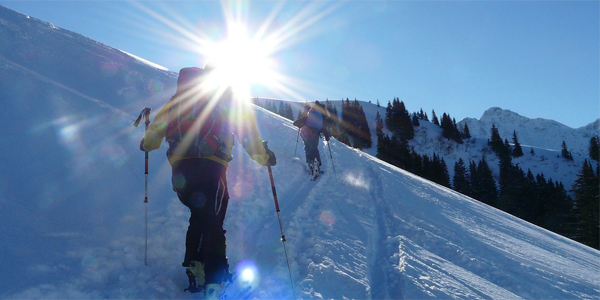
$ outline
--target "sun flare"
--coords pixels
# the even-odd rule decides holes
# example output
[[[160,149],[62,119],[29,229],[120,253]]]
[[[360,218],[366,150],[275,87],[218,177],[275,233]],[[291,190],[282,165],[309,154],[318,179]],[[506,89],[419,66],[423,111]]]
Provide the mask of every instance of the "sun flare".
[[[226,39],[213,44],[207,49],[206,54],[208,62],[214,67],[214,80],[222,85],[231,86],[234,92],[241,96],[250,97],[250,87],[253,85],[262,85],[273,86],[276,81],[276,62],[271,56],[275,50],[275,46],[263,40],[248,37],[245,27],[240,24],[229,24],[229,35]]]
[[[224,21],[221,27],[196,27],[192,23],[180,22],[186,17],[175,14],[169,6],[161,6],[161,11],[151,10],[149,5],[133,1],[132,4],[160,23],[170,28],[170,32],[158,32],[171,44],[177,45],[186,52],[197,54],[197,63],[207,63],[213,66],[211,77],[212,84],[231,87],[238,99],[249,99],[257,95],[250,95],[258,89],[263,93],[269,93],[276,97],[284,97],[294,99],[304,99],[303,93],[308,89],[314,89],[314,85],[308,81],[286,73],[283,69],[289,69],[289,65],[297,65],[297,61],[288,61],[281,53],[303,40],[317,34],[320,30],[316,24],[326,16],[336,10],[341,4],[325,2],[312,2],[300,7],[292,5],[293,10],[282,1],[270,8],[268,14],[260,17],[261,23],[254,23],[250,21],[251,10],[248,2],[236,0],[220,0]],[[293,16],[286,18],[282,23],[282,16]],[[144,26],[145,29],[153,26]]]

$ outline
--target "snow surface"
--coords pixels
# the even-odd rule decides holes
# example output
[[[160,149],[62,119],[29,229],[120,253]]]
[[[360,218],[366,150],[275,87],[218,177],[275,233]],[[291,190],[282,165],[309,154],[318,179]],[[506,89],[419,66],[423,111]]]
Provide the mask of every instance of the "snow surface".
[[[148,266],[144,266],[144,154],[138,148],[144,129],[131,126],[142,108],[151,107],[154,114],[173,92],[175,75],[147,66],[115,49],[0,7],[0,39],[13,42],[0,44],[0,120],[4,133],[0,143],[3,156],[0,172],[0,299],[157,299],[195,299],[200,295],[182,292],[188,283],[181,264],[189,212],[180,204],[170,186],[170,170],[165,155],[165,146],[150,154],[148,240]],[[380,161],[371,156],[332,140],[330,148],[320,144],[325,174],[313,183],[305,173],[301,145],[296,145],[297,129],[287,120],[256,107],[259,130],[279,159],[273,168],[293,280],[289,275],[267,170],[253,162],[238,144],[234,149],[234,159],[227,173],[231,199],[226,220],[228,254],[232,269],[243,262],[256,265],[252,299],[292,299],[292,284],[299,299],[597,299],[600,295],[600,252],[552,233]]]
[[[278,157],[278,165],[273,168],[297,298],[352,299],[418,299],[441,298],[464,299],[593,299],[600,294],[600,252],[520,220],[481,203],[389,165],[335,141],[331,143],[332,161],[324,144],[320,145],[325,174],[315,182],[309,181],[302,160],[293,156],[296,130],[289,121],[258,108],[256,112],[261,133]],[[91,183],[84,172],[75,177],[65,176],[71,188],[56,193],[67,201],[86,201],[88,205],[103,206],[101,210],[81,213],[66,205],[59,221],[46,221],[37,217],[33,223],[22,221],[29,204],[45,200],[3,195],[3,204],[3,243],[10,246],[2,256],[20,260],[18,264],[6,260],[4,270],[13,270],[20,274],[17,284],[2,287],[3,298],[13,299],[52,298],[192,298],[197,296],[182,291],[187,283],[181,263],[184,249],[183,244],[189,214],[170,189],[170,173],[164,156],[165,147],[151,153],[148,266],[144,266],[143,210],[143,153],[135,149],[143,131],[131,132],[130,142],[119,145],[125,160],[103,169]],[[236,146],[235,158],[228,171],[231,200],[226,221],[229,260],[233,262],[252,261],[259,268],[253,294],[256,299],[288,299],[293,297],[267,172]],[[104,191],[113,190],[111,179],[125,182],[129,189],[117,191],[120,197],[107,197]],[[100,137],[110,136],[114,130],[132,130],[121,126],[128,120],[98,129]],[[87,225],[108,226],[114,231],[97,234],[86,230]],[[75,189],[85,190],[89,197],[81,198],[68,195]],[[42,261],[35,259],[40,250],[52,257]],[[103,160],[101,153],[89,153],[93,162]],[[11,281],[13,272],[2,275],[3,282]],[[73,225],[59,226],[53,222],[64,222]]]

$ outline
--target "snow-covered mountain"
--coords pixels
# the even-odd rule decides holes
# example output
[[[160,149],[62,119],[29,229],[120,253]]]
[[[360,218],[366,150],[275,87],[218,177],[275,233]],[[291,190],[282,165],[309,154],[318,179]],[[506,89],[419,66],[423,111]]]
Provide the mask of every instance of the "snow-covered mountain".
[[[144,266],[144,154],[137,149],[144,129],[131,126],[141,109],[150,106],[155,113],[173,92],[176,75],[107,46],[0,6],[0,39],[9,42],[0,44],[0,98],[3,104],[0,121],[5,133],[0,141],[3,157],[0,176],[0,299],[121,299],[126,298],[195,299],[197,295],[182,292],[188,282],[181,264],[188,213],[170,188],[170,170],[165,157],[165,146],[150,154],[148,241],[148,266]],[[309,181],[300,158],[294,157],[296,130],[290,121],[255,107],[259,130],[279,159],[273,170],[290,257],[292,282],[286,265],[268,174],[237,146],[227,174],[231,200],[226,221],[230,266],[255,265],[255,278],[247,283],[252,286],[251,299],[292,299],[292,283],[298,299],[596,299],[600,294],[600,252],[564,238],[382,162],[368,154],[347,147],[334,139],[330,145],[331,158],[325,145],[320,146],[326,173],[316,182]],[[435,127],[425,125],[422,130],[436,131]]]
[[[415,138],[408,143],[421,155],[426,154],[430,157],[435,153],[446,161],[451,178],[454,172],[453,167],[455,162],[462,158],[465,163],[471,161],[480,162],[485,156],[498,182],[499,176],[499,159],[491,150],[487,143],[491,135],[490,131],[494,123],[498,129],[502,138],[507,139],[512,143],[513,129],[516,131],[525,156],[513,159],[513,163],[519,165],[526,173],[529,168],[534,174],[544,174],[546,178],[562,182],[569,191],[581,170],[584,161],[589,158],[588,150],[590,138],[600,133],[598,129],[600,119],[584,127],[573,129],[554,121],[541,119],[532,120],[507,110],[492,108],[485,112],[480,121],[468,118],[457,123],[461,131],[466,121],[470,130],[472,138],[467,140],[461,145],[443,138],[441,128],[433,123],[421,120],[419,126],[415,128]],[[385,119],[386,104],[378,105],[369,102],[359,101],[368,120],[372,138],[373,147],[361,150],[371,155],[376,156],[377,137],[375,131],[375,121],[377,112]],[[573,155],[573,161],[568,160],[561,157],[561,146],[564,139]],[[280,101],[289,102],[285,100],[259,98],[255,100],[259,103],[274,103],[277,108]],[[291,102],[295,117],[298,110],[303,108],[304,102]],[[342,108],[342,100],[330,100],[340,115]],[[384,128],[385,133],[392,134]]]
[[[464,128],[465,123],[469,127],[471,134],[474,136],[490,138],[492,125],[497,127],[502,138],[508,139],[512,144],[513,131],[516,131],[520,143],[524,146],[532,146],[540,148],[556,150],[560,151],[563,140],[565,142],[569,151],[578,156],[588,157],[589,141],[592,136],[597,136],[600,132],[600,118],[581,128],[574,129],[555,121],[541,118],[531,119],[520,115],[509,110],[505,110],[498,107],[487,109],[479,120],[471,118],[467,118],[457,123],[460,129]]]

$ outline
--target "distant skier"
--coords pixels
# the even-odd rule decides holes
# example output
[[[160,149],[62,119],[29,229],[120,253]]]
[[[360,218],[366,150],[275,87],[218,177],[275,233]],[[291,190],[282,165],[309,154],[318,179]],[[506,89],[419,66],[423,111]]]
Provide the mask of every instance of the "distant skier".
[[[231,89],[219,86],[210,86],[211,67],[181,69],[178,77],[176,93],[156,115],[140,145],[141,150],[150,151],[158,149],[164,137],[169,145],[167,156],[172,168],[172,185],[181,202],[189,208],[191,212],[186,238],[186,250],[183,264],[190,278],[190,291],[194,292],[196,285],[205,287],[205,299],[219,299],[225,292],[226,281],[231,280],[226,254],[225,233],[223,226],[229,198],[226,176],[228,162],[232,160],[231,152],[235,134],[239,142],[253,159],[260,164],[274,166],[277,162],[273,152],[265,148],[257,130],[253,113],[245,106],[243,101],[235,101]],[[191,274],[198,278],[198,282],[193,278]]]
[[[319,175],[320,167],[322,164],[320,154],[318,148],[319,138],[322,133],[327,141],[329,141],[330,135],[328,128],[329,120],[329,114],[326,109],[325,106],[318,101],[317,100],[308,113],[292,123],[301,129],[299,133],[304,143],[304,148],[306,156],[306,161],[309,167],[311,174],[314,178]]]

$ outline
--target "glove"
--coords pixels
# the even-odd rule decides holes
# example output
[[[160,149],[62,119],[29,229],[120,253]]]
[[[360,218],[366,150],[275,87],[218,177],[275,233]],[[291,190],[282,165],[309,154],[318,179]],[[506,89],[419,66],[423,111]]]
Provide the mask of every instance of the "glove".
[[[143,137],[140,144],[140,150],[146,152],[146,150],[144,148],[144,143],[145,141]]]
[[[275,154],[270,150],[268,149],[266,149],[266,151],[269,157],[267,162],[267,166],[275,166],[276,164],[277,163]]]

